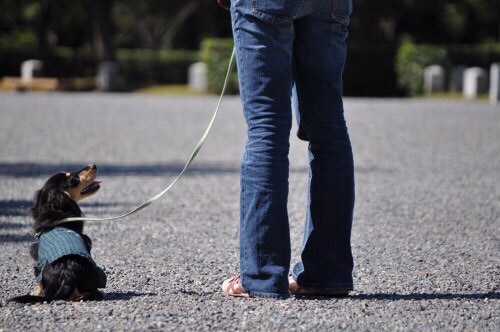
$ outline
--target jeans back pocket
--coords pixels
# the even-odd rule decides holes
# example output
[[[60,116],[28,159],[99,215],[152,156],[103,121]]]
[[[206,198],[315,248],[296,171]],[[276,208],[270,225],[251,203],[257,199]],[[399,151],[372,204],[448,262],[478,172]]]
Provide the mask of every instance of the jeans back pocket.
[[[252,0],[252,8],[254,13],[262,19],[270,23],[277,24],[287,21],[292,20],[300,8],[302,3],[306,1],[312,1],[310,0]]]
[[[347,26],[350,22],[350,16],[352,12],[353,8],[352,0],[333,0],[332,18],[342,24]]]

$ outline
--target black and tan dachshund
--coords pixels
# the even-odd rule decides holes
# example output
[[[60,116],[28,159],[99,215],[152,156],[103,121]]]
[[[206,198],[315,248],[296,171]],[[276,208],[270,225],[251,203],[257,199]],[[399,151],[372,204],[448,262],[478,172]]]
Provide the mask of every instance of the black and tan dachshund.
[[[92,242],[88,236],[83,233],[84,221],[72,221],[58,224],[63,219],[71,217],[82,217],[83,213],[78,205],[79,201],[96,193],[100,187],[100,182],[96,181],[97,167],[93,163],[77,172],[62,172],[54,175],[35,193],[33,206],[30,210],[33,221],[33,229],[36,235],[36,242],[31,245],[30,254],[36,262],[34,270],[39,285],[33,294],[11,298],[10,301],[23,303],[59,300],[79,301],[88,300],[98,300],[102,298],[102,293],[97,289],[106,287],[106,276],[103,270],[96,265],[90,254]]]

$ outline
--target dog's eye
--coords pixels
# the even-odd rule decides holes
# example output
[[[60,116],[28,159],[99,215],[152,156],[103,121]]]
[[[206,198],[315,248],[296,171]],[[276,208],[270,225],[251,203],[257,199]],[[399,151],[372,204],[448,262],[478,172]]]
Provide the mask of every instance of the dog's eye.
[[[69,180],[69,183],[70,187],[73,187],[78,185],[80,181],[79,177],[74,175],[72,175]]]

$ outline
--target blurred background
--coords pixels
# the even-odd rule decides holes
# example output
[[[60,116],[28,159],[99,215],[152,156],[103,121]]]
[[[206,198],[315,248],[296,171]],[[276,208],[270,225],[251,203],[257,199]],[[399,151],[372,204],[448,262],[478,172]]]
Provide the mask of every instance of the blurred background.
[[[218,6],[215,0],[0,0],[0,90],[127,91],[165,91],[215,93],[219,91],[232,45],[229,13]],[[500,0],[354,0],[354,11],[351,19],[349,43],[349,53],[344,76],[346,96],[413,96],[425,93],[423,83],[425,67],[437,64],[445,69],[447,94],[462,89],[450,79],[455,68],[477,67],[489,70],[491,63],[500,62]],[[237,78],[233,77],[231,92],[237,94]]]

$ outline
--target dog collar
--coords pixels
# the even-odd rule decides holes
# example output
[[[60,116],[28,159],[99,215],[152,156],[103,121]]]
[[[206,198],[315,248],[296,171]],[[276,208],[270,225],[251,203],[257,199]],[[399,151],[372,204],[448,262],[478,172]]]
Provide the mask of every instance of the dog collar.
[[[52,227],[48,229],[46,229],[40,232],[38,232],[33,235],[36,240],[39,240],[40,238],[43,234],[51,231],[58,227],[62,224],[68,222],[63,219],[62,220],[58,220],[54,222]]]

